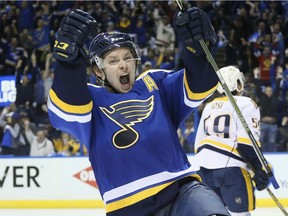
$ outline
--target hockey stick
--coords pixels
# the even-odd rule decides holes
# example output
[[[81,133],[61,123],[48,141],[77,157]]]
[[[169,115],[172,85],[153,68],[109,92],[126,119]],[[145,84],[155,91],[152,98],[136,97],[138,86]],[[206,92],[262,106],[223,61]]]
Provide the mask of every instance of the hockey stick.
[[[250,129],[243,115],[235,101],[235,100],[226,83],[217,65],[206,44],[203,39],[200,39],[199,42],[209,62],[213,68],[217,75],[221,85],[224,90],[225,93],[233,107],[243,126],[252,143],[253,148],[264,169],[269,177],[274,188],[277,189],[279,188],[279,185],[276,180],[271,169],[257,144],[257,142]],[[269,194],[274,201],[284,214],[286,216],[288,216],[288,214],[285,209],[276,197],[269,188],[266,188]],[[184,8],[181,0],[176,0],[177,3],[180,10],[180,11],[184,12]],[[255,171],[254,170],[254,168],[250,165],[251,170]]]

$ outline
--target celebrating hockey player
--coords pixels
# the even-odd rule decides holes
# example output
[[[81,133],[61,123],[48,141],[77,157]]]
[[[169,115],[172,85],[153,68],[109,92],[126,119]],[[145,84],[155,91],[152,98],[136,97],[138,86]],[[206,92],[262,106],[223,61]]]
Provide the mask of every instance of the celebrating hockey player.
[[[254,188],[250,174],[248,164],[253,167],[255,171],[253,179],[258,190],[264,190],[267,186],[269,182],[268,174],[262,169],[262,165],[255,152],[252,144],[233,107],[226,96],[222,95],[206,105],[202,113],[195,141],[195,146],[196,160],[200,168],[199,174],[202,178],[204,183],[214,190],[221,198],[232,216],[249,216],[251,211],[255,209],[255,201]],[[244,90],[244,75],[239,69],[233,66],[229,66],[219,69],[228,87],[247,122],[254,136],[259,144],[260,129],[259,125],[260,119],[260,113],[259,108],[253,100],[242,95]],[[217,89],[221,95],[225,93],[221,85]]]
[[[89,157],[108,216],[168,216],[229,215],[223,203],[214,191],[203,185],[189,162],[177,136],[177,129],[180,123],[204,100],[216,90],[218,83],[216,75],[199,46],[199,40],[203,39],[212,46],[216,41],[216,36],[213,28],[206,14],[197,8],[191,8],[184,13],[178,12],[175,17],[174,21],[176,32],[184,48],[181,54],[186,69],[169,72],[161,70],[148,71],[136,79],[137,64],[140,58],[136,45],[128,34],[119,32],[101,32],[91,42],[89,47],[90,68],[103,83],[103,87],[86,83],[86,69],[87,65],[85,60],[88,56],[84,45],[87,38],[91,32],[95,32],[96,22],[89,14],[80,10],[71,11],[63,20],[57,35],[54,48],[54,53],[57,59],[54,82],[49,94],[49,117],[53,126],[71,134],[79,139],[89,149]]]

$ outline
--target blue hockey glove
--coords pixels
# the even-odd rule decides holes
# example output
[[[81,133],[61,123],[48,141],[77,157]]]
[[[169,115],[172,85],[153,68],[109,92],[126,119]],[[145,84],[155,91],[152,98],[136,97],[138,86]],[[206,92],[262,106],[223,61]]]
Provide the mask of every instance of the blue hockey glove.
[[[196,55],[200,55],[205,54],[201,47],[199,40],[202,39],[205,41],[209,48],[211,48],[211,42],[212,45],[216,44],[217,38],[216,34],[212,25],[206,13],[200,9],[195,7],[193,7],[184,12],[179,11],[174,18],[174,24],[176,33],[178,37],[179,41],[184,41],[186,48]]]
[[[77,9],[78,10],[70,11],[63,19],[60,25],[60,27],[56,35],[56,39],[54,45],[54,53],[57,59],[61,61],[70,61],[76,59],[79,53],[84,57],[88,59],[88,52],[85,48],[84,43],[91,33],[92,34],[96,35],[98,29],[96,20],[88,13]]]
[[[260,169],[262,170],[259,170],[255,171],[255,173],[253,177],[254,178],[252,178],[255,183],[257,190],[261,191],[267,188],[267,187],[269,183],[269,178],[267,174],[264,170]]]

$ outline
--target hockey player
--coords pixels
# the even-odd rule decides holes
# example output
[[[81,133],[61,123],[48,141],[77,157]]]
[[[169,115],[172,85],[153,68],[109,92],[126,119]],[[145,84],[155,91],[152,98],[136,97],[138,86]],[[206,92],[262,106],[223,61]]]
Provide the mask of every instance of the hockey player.
[[[258,190],[262,190],[266,188],[269,182],[266,172],[262,170],[262,166],[253,148],[253,146],[234,109],[226,96],[221,96],[208,103],[203,110],[196,136],[195,143],[195,159],[200,167],[199,173],[202,178],[204,183],[213,189],[221,198],[232,216],[249,216],[251,211],[255,209],[255,203],[254,188],[247,164],[248,163],[256,170],[253,179]],[[244,88],[244,75],[239,69],[233,66],[228,66],[220,69],[222,75],[238,106],[257,141],[259,142],[260,130],[259,126],[260,116],[259,108],[252,99],[242,96]],[[217,89],[220,94],[225,93],[221,85]]]
[[[192,168],[178,139],[177,130],[180,123],[196,107],[216,90],[218,82],[215,73],[200,48],[198,40],[203,38],[211,44],[216,42],[215,32],[206,14],[197,8],[192,8],[185,13],[178,13],[175,19],[175,27],[181,41],[185,42],[185,48],[182,53],[185,69],[171,72],[160,70],[147,71],[135,80],[137,64],[140,59],[136,46],[129,35],[121,32],[107,32],[99,33],[91,42],[89,48],[91,66],[90,68],[103,83],[103,87],[86,83],[86,67],[85,60],[87,56],[83,46],[88,35],[95,28],[96,22],[88,13],[78,10],[70,12],[63,20],[57,35],[54,50],[57,60],[54,81],[49,96],[49,116],[53,126],[71,134],[85,144],[89,152],[89,157],[108,216],[146,216],[150,215],[165,216],[229,215],[219,196],[200,182],[199,177]]]

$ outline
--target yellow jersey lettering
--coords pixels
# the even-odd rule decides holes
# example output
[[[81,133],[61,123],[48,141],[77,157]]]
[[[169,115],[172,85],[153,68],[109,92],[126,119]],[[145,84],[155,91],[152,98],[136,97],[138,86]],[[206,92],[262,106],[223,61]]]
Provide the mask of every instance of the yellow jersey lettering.
[[[55,41],[54,46],[55,47],[60,48],[58,49],[66,50],[68,48],[69,44],[62,42]]]
[[[224,103],[222,102],[217,102],[212,105],[212,109],[221,109]]]
[[[154,90],[159,90],[158,86],[156,84],[152,78],[148,75],[147,75],[142,78],[149,92],[152,92]]]

